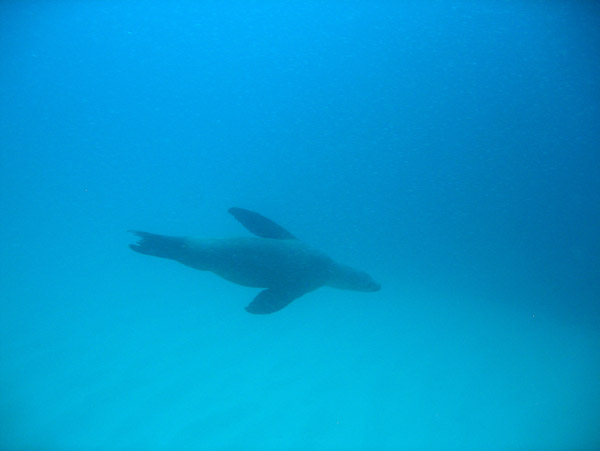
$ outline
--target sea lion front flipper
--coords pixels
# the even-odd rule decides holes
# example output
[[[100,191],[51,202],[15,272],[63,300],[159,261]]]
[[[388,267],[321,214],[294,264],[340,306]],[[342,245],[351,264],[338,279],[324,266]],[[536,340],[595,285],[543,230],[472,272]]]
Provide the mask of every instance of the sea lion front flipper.
[[[246,311],[253,314],[268,314],[276,312],[284,308],[294,300],[304,294],[304,292],[294,291],[288,291],[280,289],[266,289],[261,291],[249,305],[245,307]]]
[[[236,207],[232,207],[227,211],[230,213],[245,227],[251,232],[256,235],[263,238],[284,239],[296,239],[293,235],[282,227],[271,220],[255,212],[245,209]]]

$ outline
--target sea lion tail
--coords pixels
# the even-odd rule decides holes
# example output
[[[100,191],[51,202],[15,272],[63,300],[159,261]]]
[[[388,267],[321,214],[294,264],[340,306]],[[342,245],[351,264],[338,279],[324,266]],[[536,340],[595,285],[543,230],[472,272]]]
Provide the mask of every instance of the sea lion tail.
[[[128,245],[131,249],[139,253],[164,258],[173,259],[177,260],[186,246],[186,238],[161,235],[140,231],[131,230],[128,232],[132,233],[140,238],[137,243]]]

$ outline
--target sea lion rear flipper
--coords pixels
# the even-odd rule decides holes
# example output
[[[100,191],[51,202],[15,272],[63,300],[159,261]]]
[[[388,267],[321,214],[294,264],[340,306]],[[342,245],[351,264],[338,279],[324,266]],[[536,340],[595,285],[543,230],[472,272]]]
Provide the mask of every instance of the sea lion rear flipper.
[[[249,305],[245,307],[246,311],[253,314],[267,314],[276,312],[284,308],[294,300],[304,294],[304,292],[292,291],[287,291],[279,289],[267,289],[262,291],[261,291]]]
[[[139,253],[163,258],[174,259],[178,259],[181,254],[185,251],[187,245],[184,237],[178,237],[161,235],[135,230],[128,231],[139,237],[138,243],[128,245],[131,249]]]
[[[245,209],[236,207],[232,207],[227,211],[230,213],[245,227],[251,232],[256,235],[263,238],[284,239],[296,239],[293,235],[282,227],[271,220],[255,212]]]

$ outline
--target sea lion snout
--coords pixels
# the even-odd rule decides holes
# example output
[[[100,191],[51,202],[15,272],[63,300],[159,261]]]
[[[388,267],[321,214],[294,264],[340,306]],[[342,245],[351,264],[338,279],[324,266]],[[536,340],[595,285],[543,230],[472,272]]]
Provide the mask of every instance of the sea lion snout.
[[[348,278],[348,282],[350,282],[351,288],[357,291],[370,292],[375,292],[381,290],[381,285],[373,280],[371,276],[367,273],[363,271],[352,270]]]
[[[348,266],[337,263],[334,263],[332,267],[327,285],[335,288],[352,290],[366,292],[375,292],[381,290],[381,285],[373,280],[369,274],[363,271],[357,270]]]
[[[361,287],[360,291],[371,292],[375,292],[380,290],[381,289],[381,285],[373,280],[367,273],[363,273],[361,279]]]
[[[381,289],[381,285],[378,283],[374,281],[373,280],[369,286],[369,289],[365,290],[368,291],[373,292],[378,291]]]

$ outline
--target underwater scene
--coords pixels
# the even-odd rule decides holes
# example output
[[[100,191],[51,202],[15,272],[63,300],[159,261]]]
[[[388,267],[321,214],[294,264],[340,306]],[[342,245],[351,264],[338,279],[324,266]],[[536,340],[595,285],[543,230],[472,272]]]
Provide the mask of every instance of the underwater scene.
[[[0,8],[0,450],[600,450],[600,3],[589,1],[496,0],[368,1],[28,1],[2,0]]]

